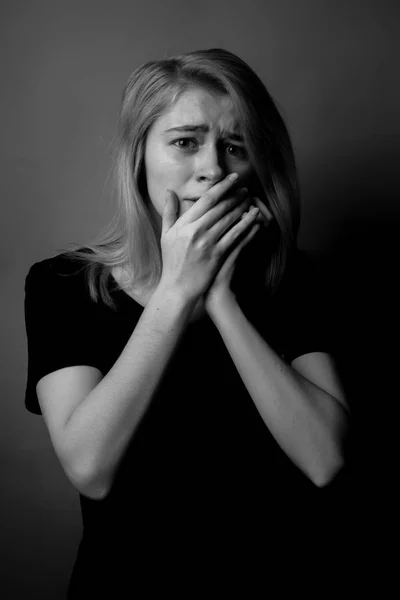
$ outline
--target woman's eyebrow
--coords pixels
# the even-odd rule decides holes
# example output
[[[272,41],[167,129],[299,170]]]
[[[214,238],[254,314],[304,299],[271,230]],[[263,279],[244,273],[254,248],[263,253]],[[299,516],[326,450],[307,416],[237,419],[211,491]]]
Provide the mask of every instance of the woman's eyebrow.
[[[199,125],[187,125],[177,126],[166,130],[164,133],[167,133],[172,131],[185,132],[195,132],[199,131],[207,133],[209,131],[209,127],[203,123]],[[240,134],[231,132],[226,132],[227,137],[235,141],[243,142],[243,138]]]

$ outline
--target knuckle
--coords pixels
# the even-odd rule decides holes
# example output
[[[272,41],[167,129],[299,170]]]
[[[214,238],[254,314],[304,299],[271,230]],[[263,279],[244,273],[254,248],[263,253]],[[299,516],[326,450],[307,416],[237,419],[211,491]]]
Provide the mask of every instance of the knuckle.
[[[199,241],[200,240],[201,242],[202,229],[197,227],[192,227],[194,228],[189,229],[188,236],[189,238],[192,242],[197,244]]]
[[[218,203],[218,207],[221,213],[224,214],[228,211],[231,206],[231,202],[230,199],[225,199]]]
[[[208,240],[203,238],[197,242],[197,249],[201,251],[201,252],[205,252],[208,251],[210,245]]]
[[[217,246],[215,249],[214,256],[216,262],[218,262],[221,258],[223,255],[222,249]]]

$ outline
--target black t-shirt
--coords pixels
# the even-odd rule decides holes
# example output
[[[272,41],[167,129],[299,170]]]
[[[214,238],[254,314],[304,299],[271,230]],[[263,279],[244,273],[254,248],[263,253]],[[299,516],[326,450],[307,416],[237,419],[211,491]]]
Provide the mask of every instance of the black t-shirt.
[[[305,511],[315,504],[315,487],[278,446],[258,412],[242,381],[215,325],[207,316],[188,324],[159,386],[122,459],[111,492],[104,500],[93,500],[79,494],[82,512],[83,534],[71,583],[70,597],[78,597],[77,589],[91,591],[100,574],[101,589],[115,590],[116,582],[136,580],[151,565],[151,574],[161,569],[171,574],[178,563],[187,572],[201,564],[206,573],[212,563],[227,557],[248,556],[249,550],[259,543],[265,548],[275,535],[277,539],[284,526],[287,532],[294,523],[305,519]],[[36,393],[37,382],[47,374],[67,366],[86,365],[97,367],[105,377],[124,349],[144,309],[109,278],[109,287],[118,311],[91,300],[82,265],[64,253],[32,265],[25,281],[25,313],[28,347],[28,370],[25,405],[30,412],[41,415]],[[265,300],[265,314],[257,313],[256,321],[248,314],[268,344],[289,363],[298,356],[315,351],[332,352],[326,325],[321,318],[321,299],[314,284],[312,264],[301,252],[277,294]]]

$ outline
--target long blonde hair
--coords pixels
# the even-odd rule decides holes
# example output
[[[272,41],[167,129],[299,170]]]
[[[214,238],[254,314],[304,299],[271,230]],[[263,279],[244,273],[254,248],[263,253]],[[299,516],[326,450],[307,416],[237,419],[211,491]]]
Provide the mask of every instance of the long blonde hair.
[[[274,101],[257,75],[242,59],[223,49],[209,49],[190,52],[162,60],[147,62],[135,70],[128,80],[123,92],[115,144],[113,171],[117,201],[117,210],[112,220],[94,240],[83,247],[76,244],[64,250],[72,258],[85,263],[87,282],[91,298],[97,303],[99,295],[104,303],[115,310],[115,304],[109,293],[108,284],[112,268],[119,267],[128,274],[122,288],[129,290],[134,284],[146,290],[158,285],[162,272],[162,258],[159,230],[151,209],[147,190],[144,165],[146,135],[153,123],[172,106],[183,92],[195,84],[229,95],[239,116],[239,123],[252,166],[259,194],[274,216],[275,242],[268,249],[268,261],[263,282],[272,294],[277,289],[283,277],[291,251],[296,249],[300,215],[300,204],[294,155],[288,131]]]

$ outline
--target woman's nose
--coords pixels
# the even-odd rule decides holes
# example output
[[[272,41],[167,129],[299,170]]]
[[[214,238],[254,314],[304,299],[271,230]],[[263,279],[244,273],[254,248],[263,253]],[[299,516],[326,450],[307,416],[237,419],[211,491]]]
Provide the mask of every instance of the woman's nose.
[[[224,175],[225,169],[220,155],[217,148],[213,145],[210,145],[203,149],[203,152],[199,153],[198,178],[201,182],[207,180],[213,185],[219,181]]]

